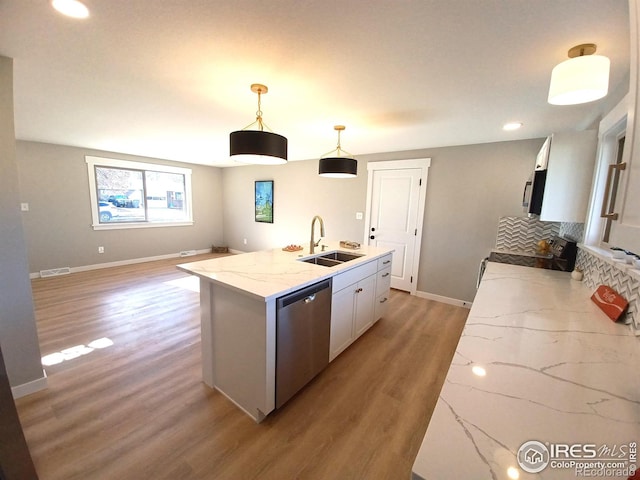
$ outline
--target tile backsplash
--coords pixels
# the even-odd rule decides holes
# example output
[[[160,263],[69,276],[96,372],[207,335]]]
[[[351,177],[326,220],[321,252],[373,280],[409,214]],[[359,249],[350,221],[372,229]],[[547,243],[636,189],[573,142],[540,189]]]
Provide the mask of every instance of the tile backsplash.
[[[543,222],[534,218],[522,217],[500,217],[498,225],[498,230],[496,240],[496,250],[517,251],[527,253],[535,253],[537,243],[541,240],[547,240],[560,233],[561,228],[561,224],[557,222]]]
[[[586,286],[594,290],[600,285],[606,285],[612,288],[629,302],[628,312],[627,314],[635,324],[636,329],[640,329],[640,318],[637,316],[640,309],[640,281],[634,276],[612,263],[611,260],[606,260],[586,249],[579,248],[576,264],[576,268],[582,269],[584,275],[583,282]]]
[[[495,248],[498,250],[515,251],[527,253],[536,253],[537,243],[541,240],[547,240],[556,235],[579,242],[583,242],[584,234],[584,224],[577,223],[544,222],[537,219],[525,217],[501,217],[499,221]],[[583,281],[586,286],[594,290],[601,284],[607,285],[615,290],[629,302],[628,315],[635,323],[636,329],[640,329],[640,281],[638,275],[630,274],[628,270],[619,267],[605,254],[600,255],[588,249],[580,247],[575,266],[583,270],[584,276]]]

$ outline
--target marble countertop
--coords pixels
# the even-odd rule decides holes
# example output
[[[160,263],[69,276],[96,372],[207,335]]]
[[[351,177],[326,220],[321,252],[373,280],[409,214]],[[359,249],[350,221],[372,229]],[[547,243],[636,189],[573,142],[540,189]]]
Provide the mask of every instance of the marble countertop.
[[[413,479],[553,479],[576,478],[576,465],[557,463],[567,456],[567,461],[587,462],[591,459],[562,454],[565,445],[583,444],[594,445],[573,447],[584,457],[593,457],[591,450],[595,448],[599,459],[630,463],[630,443],[640,443],[640,339],[633,336],[626,325],[613,323],[589,298],[593,292],[581,283],[571,280],[569,273],[489,262],[413,468]],[[624,471],[601,471],[598,463],[585,465],[592,478],[628,478]],[[516,461],[520,449],[522,458],[527,453],[543,452],[547,447],[547,457],[522,466]],[[538,474],[526,472],[542,468]],[[609,453],[601,450],[604,445],[610,449]]]
[[[275,298],[335,275],[363,264],[392,252],[390,248],[376,247],[363,245],[358,249],[341,248],[338,241],[323,241],[321,245],[328,245],[324,252],[318,246],[313,255],[309,251],[308,241],[303,250],[295,252],[287,252],[280,249],[267,250],[234,255],[178,265],[179,269],[211,282],[220,284],[246,294],[267,300]],[[362,257],[333,267],[328,267],[300,261],[301,258],[325,254],[334,250],[363,255]]]

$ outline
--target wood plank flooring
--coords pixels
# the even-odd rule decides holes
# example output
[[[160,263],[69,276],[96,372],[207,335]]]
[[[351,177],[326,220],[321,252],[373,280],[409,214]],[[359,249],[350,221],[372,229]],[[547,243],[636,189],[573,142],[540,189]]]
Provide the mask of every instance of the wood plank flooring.
[[[107,337],[114,345],[47,367],[49,389],[16,400],[18,411],[40,480],[247,479],[408,479],[415,458],[469,310],[415,297],[392,290],[388,315],[381,320],[286,405],[258,425],[223,396],[202,384],[198,293],[167,282],[190,277],[174,268],[185,259],[171,259],[32,281],[42,356]]]

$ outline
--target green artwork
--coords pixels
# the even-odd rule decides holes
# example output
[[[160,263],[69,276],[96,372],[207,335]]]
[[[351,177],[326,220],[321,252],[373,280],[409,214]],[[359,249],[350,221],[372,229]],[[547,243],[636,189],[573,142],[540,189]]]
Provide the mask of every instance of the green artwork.
[[[255,181],[255,222],[273,223],[273,203],[274,181]]]

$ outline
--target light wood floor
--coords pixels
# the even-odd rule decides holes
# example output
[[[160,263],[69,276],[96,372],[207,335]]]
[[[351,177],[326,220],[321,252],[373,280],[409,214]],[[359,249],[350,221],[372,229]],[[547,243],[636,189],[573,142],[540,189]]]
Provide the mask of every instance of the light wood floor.
[[[149,479],[278,479],[408,479],[415,458],[469,310],[392,291],[388,316],[382,319],[285,406],[258,425],[224,397],[201,383],[199,312],[199,294],[164,282],[189,277],[175,268],[183,258],[71,274],[66,276],[32,281],[42,356],[107,336],[115,344],[47,368],[49,388],[16,401],[25,435],[41,480],[102,479],[134,480]]]

